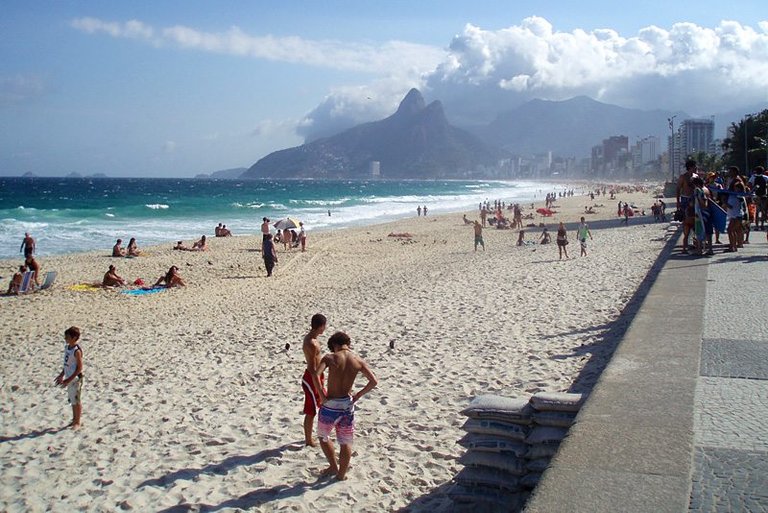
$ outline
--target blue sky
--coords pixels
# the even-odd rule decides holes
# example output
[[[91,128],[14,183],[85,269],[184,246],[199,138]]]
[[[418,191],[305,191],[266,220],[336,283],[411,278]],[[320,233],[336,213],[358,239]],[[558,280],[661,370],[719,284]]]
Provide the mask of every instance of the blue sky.
[[[579,2],[441,1],[207,2],[185,1],[141,2],[72,1],[44,2],[4,1],[0,25],[0,175],[18,175],[28,171],[43,175],[106,173],[112,176],[191,176],[220,169],[250,165],[271,151],[303,143],[304,137],[388,115],[411,86],[421,87],[428,99],[443,99],[449,118],[458,123],[491,121],[492,108],[472,102],[480,95],[505,108],[534,97],[563,99],[579,93],[630,107],[682,109],[697,115],[768,101],[765,83],[768,49],[768,16],[762,2]]]

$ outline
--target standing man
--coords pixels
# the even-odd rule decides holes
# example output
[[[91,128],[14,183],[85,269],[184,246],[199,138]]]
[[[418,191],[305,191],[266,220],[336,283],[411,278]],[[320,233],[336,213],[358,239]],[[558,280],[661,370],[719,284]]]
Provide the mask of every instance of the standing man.
[[[695,173],[697,165],[695,160],[690,159],[685,162],[686,171],[678,178],[676,190],[676,210],[681,213],[675,215],[675,220],[683,221],[683,232],[682,253],[688,253],[688,243],[690,232],[690,225],[685,222],[687,215],[687,209],[694,191],[691,181]]]
[[[270,229],[269,224],[270,220],[266,217],[263,217],[263,222],[261,225],[261,232],[263,237],[263,241],[267,241],[267,235],[271,234],[270,233]]]
[[[591,233],[588,226],[585,221],[585,217],[582,216],[580,219],[580,224],[577,229],[577,239],[579,240],[581,248],[581,256],[587,256],[586,247],[587,249],[587,244],[586,239],[588,235],[591,241],[592,239]]]
[[[326,327],[327,321],[325,316],[319,313],[312,316],[311,321],[311,328],[308,334],[303,338],[303,352],[307,366],[301,380],[301,383],[304,394],[304,420],[303,424],[306,446],[316,447],[317,445],[312,436],[312,431],[316,414],[320,404],[320,397],[315,386],[313,377],[320,363],[321,357],[321,349],[317,339],[324,333]],[[321,390],[323,386],[323,377],[321,373],[319,380]]]
[[[377,378],[364,360],[350,350],[350,337],[342,332],[336,332],[328,339],[328,347],[333,352],[323,357],[313,377],[314,384],[320,396],[321,406],[318,417],[318,434],[321,446],[330,466],[322,474],[324,475],[335,474],[337,480],[345,480],[352,454],[352,446],[355,428],[354,404],[364,395],[371,391],[378,383]],[[361,371],[368,381],[364,388],[352,395],[351,390],[357,376]],[[333,445],[329,437],[335,427],[340,449],[338,464]],[[322,390],[320,378],[328,367],[328,386],[327,393]]]
[[[421,206],[419,206],[421,205],[417,206],[417,216],[420,217],[422,212]]]
[[[482,232],[483,228],[481,224],[475,219],[473,229],[474,227],[474,250],[476,253],[478,244],[482,245],[484,251],[485,251],[484,240],[483,242]]]
[[[423,213],[425,217],[427,216],[427,212],[428,210],[426,205],[424,205],[423,209]]]
[[[25,259],[29,258],[34,254],[35,248],[35,241],[33,237],[27,232],[25,232],[23,241],[20,248],[20,252],[23,251]]]
[[[263,242],[262,253],[263,258],[267,272],[267,277],[273,276],[271,275],[275,265],[278,261],[273,240],[271,234],[267,234]]]

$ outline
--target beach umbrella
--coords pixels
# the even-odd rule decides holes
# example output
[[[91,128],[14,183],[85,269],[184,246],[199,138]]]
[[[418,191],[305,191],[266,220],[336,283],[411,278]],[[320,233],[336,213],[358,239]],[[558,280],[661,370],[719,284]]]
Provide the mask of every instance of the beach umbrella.
[[[286,217],[275,222],[273,225],[276,229],[282,230],[289,229],[298,229],[300,221],[294,218]]]

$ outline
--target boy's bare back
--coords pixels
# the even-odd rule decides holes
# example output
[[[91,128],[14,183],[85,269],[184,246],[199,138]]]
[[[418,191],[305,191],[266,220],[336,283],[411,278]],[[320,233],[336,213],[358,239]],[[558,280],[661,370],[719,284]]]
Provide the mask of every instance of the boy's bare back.
[[[327,355],[322,359],[328,369],[328,379],[326,396],[329,398],[341,398],[349,396],[353,385],[358,374],[362,371],[366,376],[372,374],[366,362],[361,358],[348,349],[342,349]]]

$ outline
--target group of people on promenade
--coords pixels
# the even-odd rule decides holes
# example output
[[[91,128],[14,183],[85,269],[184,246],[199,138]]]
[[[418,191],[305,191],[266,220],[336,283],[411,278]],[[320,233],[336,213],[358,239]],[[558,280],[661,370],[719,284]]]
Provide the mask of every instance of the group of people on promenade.
[[[720,240],[723,224],[728,238],[728,245],[724,252],[735,252],[749,242],[749,238],[753,222],[755,230],[763,230],[768,212],[768,179],[762,166],[756,166],[749,177],[743,176],[737,166],[730,166],[725,173],[705,172],[699,169],[695,160],[688,160],[685,164],[685,171],[678,179],[676,190],[676,208],[675,219],[683,223],[682,254],[689,254],[689,248],[697,255],[709,256],[714,254],[714,245],[721,244]]]

